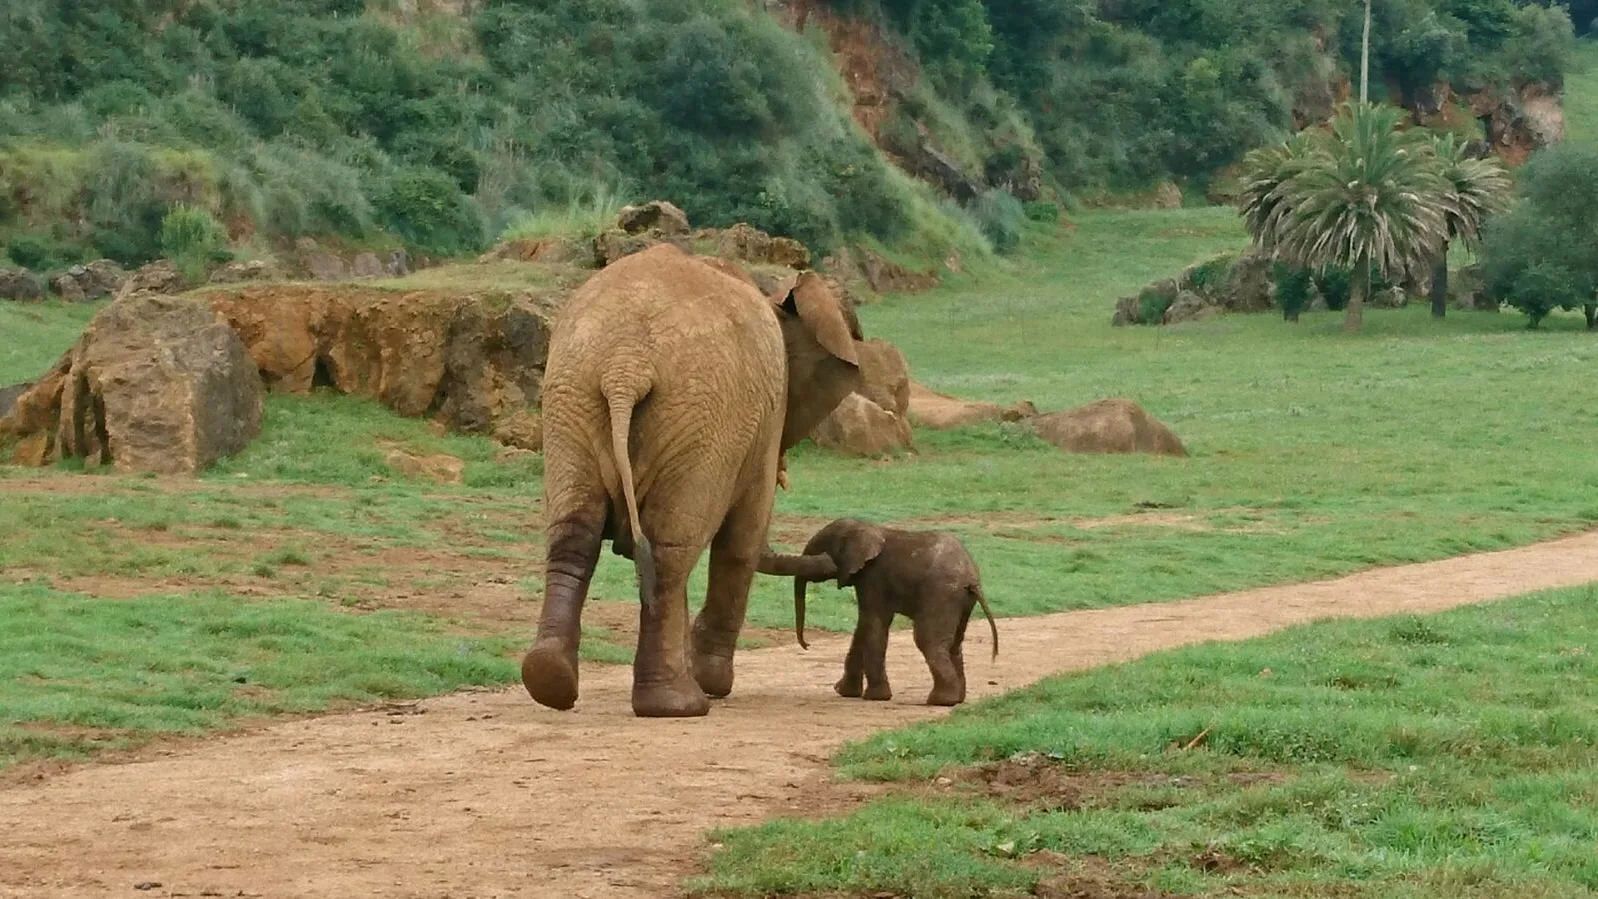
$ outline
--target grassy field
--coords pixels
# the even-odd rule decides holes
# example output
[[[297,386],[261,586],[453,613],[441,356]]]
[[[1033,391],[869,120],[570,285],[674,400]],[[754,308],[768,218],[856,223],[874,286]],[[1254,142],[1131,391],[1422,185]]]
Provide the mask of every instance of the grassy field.
[[[1130,396],[1171,425],[1194,453],[1188,460],[1065,456],[1014,425],[916,434],[918,455],[886,464],[800,447],[789,460],[793,489],[779,496],[774,542],[794,547],[825,520],[844,515],[952,529],[966,538],[981,564],[995,611],[1011,616],[1171,599],[1526,543],[1590,527],[1598,518],[1598,456],[1581,450],[1598,424],[1598,411],[1560,376],[1596,367],[1598,343],[1573,317],[1557,317],[1532,334],[1515,314],[1457,313],[1439,324],[1419,308],[1370,312],[1364,335],[1343,337],[1335,314],[1308,315],[1296,327],[1271,316],[1235,317],[1166,329],[1110,328],[1115,298],[1243,239],[1235,216],[1223,209],[1086,214],[1057,234],[1043,236],[1010,268],[864,308],[864,328],[903,347],[917,380],[958,395],[1062,408],[1109,396]],[[102,475],[39,483],[18,469],[0,469],[0,585],[28,584],[76,595],[155,598],[221,592],[257,603],[301,599],[350,615],[385,609],[437,616],[455,633],[516,649],[532,636],[542,567],[539,458],[505,456],[486,439],[438,435],[422,422],[402,420],[365,401],[323,395],[270,398],[262,437],[193,485]],[[70,342],[90,311],[82,307],[4,305],[0,384],[36,375]],[[606,551],[595,580],[591,658],[625,661],[636,617],[631,566]],[[384,461],[391,446],[464,459],[465,484],[447,487],[403,480]],[[751,605],[751,641],[787,638],[792,602],[777,579],[760,579]],[[852,604],[829,590],[811,608],[814,626],[845,630],[853,624]],[[13,708],[0,682],[0,719]],[[137,679],[131,667],[107,680]]]
[[[846,748],[841,760],[848,774],[903,783],[901,792],[836,821],[784,821],[712,835],[722,847],[693,891],[713,895],[989,896],[1578,897],[1598,892],[1598,694],[1590,688],[1598,674],[1598,591],[1589,588],[1537,595],[1435,616],[1312,625],[1241,643],[1204,645],[1046,682],[959,710],[944,721],[890,733]]]
[[[1564,105],[1568,140],[1589,143],[1598,141],[1598,40],[1584,40],[1579,43],[1575,68],[1567,75]]]

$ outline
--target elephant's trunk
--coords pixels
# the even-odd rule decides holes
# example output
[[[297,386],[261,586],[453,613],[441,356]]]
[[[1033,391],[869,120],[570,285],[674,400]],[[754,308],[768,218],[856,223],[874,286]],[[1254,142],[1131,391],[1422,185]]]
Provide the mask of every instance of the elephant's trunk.
[[[837,577],[837,567],[830,555],[824,554],[802,555],[776,553],[768,550],[761,555],[757,563],[756,570],[763,574],[801,578],[811,581],[826,581]]]
[[[804,636],[806,592],[809,582],[824,582],[837,577],[837,565],[829,554],[798,555],[774,553],[768,549],[756,563],[759,573],[794,577],[795,630],[799,645],[808,650],[808,645]]]

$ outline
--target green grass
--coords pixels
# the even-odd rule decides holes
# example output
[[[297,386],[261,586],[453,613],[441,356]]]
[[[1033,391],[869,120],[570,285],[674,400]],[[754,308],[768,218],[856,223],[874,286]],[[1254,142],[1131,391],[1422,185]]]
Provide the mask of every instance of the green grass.
[[[1566,77],[1564,97],[1564,108],[1567,140],[1585,143],[1598,142],[1598,40],[1587,39],[1579,42],[1576,57],[1576,66]]]
[[[778,494],[778,524],[790,532],[843,515],[953,529],[978,558],[996,613],[1016,615],[1173,599],[1523,544],[1591,527],[1598,518],[1598,455],[1579,451],[1598,430],[1598,410],[1552,375],[1596,368],[1598,344],[1575,317],[1558,316],[1531,334],[1516,314],[1458,313],[1434,323],[1423,309],[1369,312],[1364,335],[1344,337],[1337,314],[1310,314],[1296,327],[1273,316],[1237,316],[1171,328],[1110,328],[1114,299],[1244,240],[1235,216],[1223,209],[1088,214],[1013,260],[989,260],[980,282],[970,275],[924,295],[892,297],[860,311],[866,331],[902,346],[918,381],[971,399],[1032,400],[1048,411],[1111,396],[1129,396],[1172,425],[1194,453],[1186,460],[1063,455],[1015,425],[916,434],[919,455],[890,464],[846,458],[803,445],[789,459],[793,490]],[[322,394],[268,398],[263,436],[183,491],[142,479],[99,475],[94,490],[9,490],[0,504],[0,583],[47,577],[72,590],[101,577],[237,588],[322,602],[335,609],[372,607],[394,590],[438,595],[494,573],[538,595],[542,565],[539,458],[504,459],[485,438],[437,435],[421,421],[399,419],[369,401]],[[71,343],[89,309],[47,304],[0,307],[10,318],[4,371],[17,378],[35,375]],[[465,484],[445,487],[401,479],[385,465],[386,443],[465,460]],[[792,599],[783,580],[758,578],[749,623],[787,630]],[[411,549],[477,559],[470,572],[391,572],[383,554]],[[591,594],[598,599],[636,601],[631,564],[604,551]],[[846,631],[855,620],[849,595],[824,588],[809,607],[813,627]],[[536,626],[531,603],[522,625],[482,625],[464,608],[456,627],[521,644]],[[588,657],[624,660],[627,650],[595,639]],[[708,559],[690,583],[697,607]],[[493,281],[492,266],[467,267],[475,279]],[[1154,516],[1132,515],[1146,502],[1167,506]],[[448,269],[428,274],[446,287]]]
[[[1308,896],[1590,896],[1598,887],[1598,691],[1598,589],[1549,592],[1434,616],[1314,624],[1248,642],[1206,644],[1048,681],[955,711],[947,720],[883,734],[845,749],[838,760],[850,776],[921,783],[938,773],[956,785],[880,800],[841,820],[783,821],[713,835],[721,846],[695,890],[735,896],[831,891],[923,897],[1025,895],[1044,876],[1069,882],[1095,863],[1118,878],[1179,895]],[[1001,764],[1026,791],[1009,802],[987,795],[972,766]]]
[[[47,370],[77,339],[86,324],[104,303],[74,304],[50,301],[43,303],[0,302],[0,387],[34,379]]]
[[[251,602],[216,592],[107,601],[31,585],[0,584],[0,768],[39,757],[80,757],[96,749],[128,746],[161,734],[195,734],[259,715],[314,712],[353,703],[427,696],[470,685],[501,684],[515,679],[515,664],[504,642],[451,635],[423,616],[399,613],[345,614],[311,601]]]
[[[1598,345],[1576,316],[1556,316],[1542,333],[1527,333],[1518,314],[1458,313],[1434,323],[1423,308],[1371,312],[1363,335],[1344,337],[1337,313],[1309,314],[1295,327],[1271,315],[1230,317],[1172,328],[1110,328],[1114,299],[1244,240],[1236,217],[1225,208],[1088,214],[1012,262],[989,262],[981,282],[967,276],[928,294],[894,297],[861,309],[865,330],[902,346],[918,381],[972,399],[1032,400],[1047,411],[1110,396],[1130,396],[1173,427],[1194,453],[1188,460],[1063,455],[1015,426],[987,426],[954,433],[917,432],[918,456],[886,466],[800,446],[791,458],[792,491],[778,494],[778,514],[826,519],[846,515],[950,528],[967,540],[982,565],[995,611],[1007,616],[1171,599],[1519,545],[1591,527],[1598,518],[1598,455],[1571,451],[1596,431],[1598,409],[1548,381],[1551,371],[1584,371],[1598,364]],[[334,530],[388,528],[390,539],[424,545],[448,538],[438,524],[481,501],[498,510],[495,527],[538,539],[540,524],[529,503],[541,493],[538,460],[503,462],[485,439],[435,436],[419,422],[399,420],[371,403],[333,396],[270,398],[263,437],[207,476],[221,497],[232,483],[340,484],[361,492],[354,514],[345,500],[295,499]],[[466,459],[466,485],[457,489],[398,483],[384,463],[380,440]],[[784,582],[761,577],[751,605],[751,623],[786,629],[792,618]],[[630,565],[606,552],[596,576],[594,595],[631,602],[635,589]],[[80,520],[95,507],[79,496],[29,496],[32,520]],[[855,616],[846,595],[823,590],[811,613],[818,628],[848,629]],[[29,343],[46,360],[70,340],[70,328],[59,320]],[[1133,517],[1139,503],[1167,505],[1160,516]],[[39,531],[11,541],[53,542]],[[703,562],[693,588],[705,586]]]

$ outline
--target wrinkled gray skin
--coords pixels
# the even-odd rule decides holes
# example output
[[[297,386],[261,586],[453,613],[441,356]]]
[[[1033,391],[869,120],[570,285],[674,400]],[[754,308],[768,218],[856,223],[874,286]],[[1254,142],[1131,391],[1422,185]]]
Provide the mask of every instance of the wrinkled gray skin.
[[[803,271],[780,295],[767,298],[757,288],[664,243],[616,262],[593,276],[570,299],[553,329],[543,391],[546,557],[544,602],[536,641],[523,658],[522,680],[532,699],[553,709],[570,710],[578,699],[578,653],[581,611],[604,539],[638,566],[641,598],[640,627],[634,666],[633,710],[640,717],[687,717],[707,714],[708,698],[726,696],[733,687],[733,657],[782,468],[780,455],[810,432],[861,380],[847,313],[817,274]],[[706,602],[690,626],[687,592],[689,576],[707,547],[710,559]]]
[[[799,643],[808,649],[804,634],[806,584],[836,580],[839,587],[854,587],[860,613],[845,663],[844,673],[833,689],[843,697],[888,700],[892,695],[884,667],[891,620],[898,613],[914,620],[914,639],[930,669],[935,684],[926,701],[928,705],[951,706],[965,701],[966,689],[962,644],[973,608],[980,603],[993,633],[993,657],[998,653],[998,631],[983,593],[977,565],[960,541],[947,532],[902,530],[882,527],[856,519],[839,519],[822,528],[808,542],[801,556],[765,553],[758,564],[760,572],[794,577],[795,628]]]

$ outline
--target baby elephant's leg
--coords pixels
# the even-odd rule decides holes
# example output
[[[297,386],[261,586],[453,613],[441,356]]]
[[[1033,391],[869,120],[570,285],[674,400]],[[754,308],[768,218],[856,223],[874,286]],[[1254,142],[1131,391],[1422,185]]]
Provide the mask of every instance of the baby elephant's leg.
[[[862,647],[866,688],[863,695],[866,700],[885,701],[893,698],[886,671],[885,658],[893,611],[862,602],[861,617],[864,639]]]
[[[863,662],[867,630],[866,615],[860,614],[844,663],[844,673],[834,686],[835,692],[842,697],[851,698],[861,698],[863,691],[863,681],[864,677]]]
[[[946,615],[929,614],[925,612],[915,620],[914,634],[916,645],[925,658],[933,678],[934,685],[926,701],[928,705],[945,706],[956,705],[963,701],[965,689],[961,666],[956,664],[951,650],[955,645],[955,622]]]

